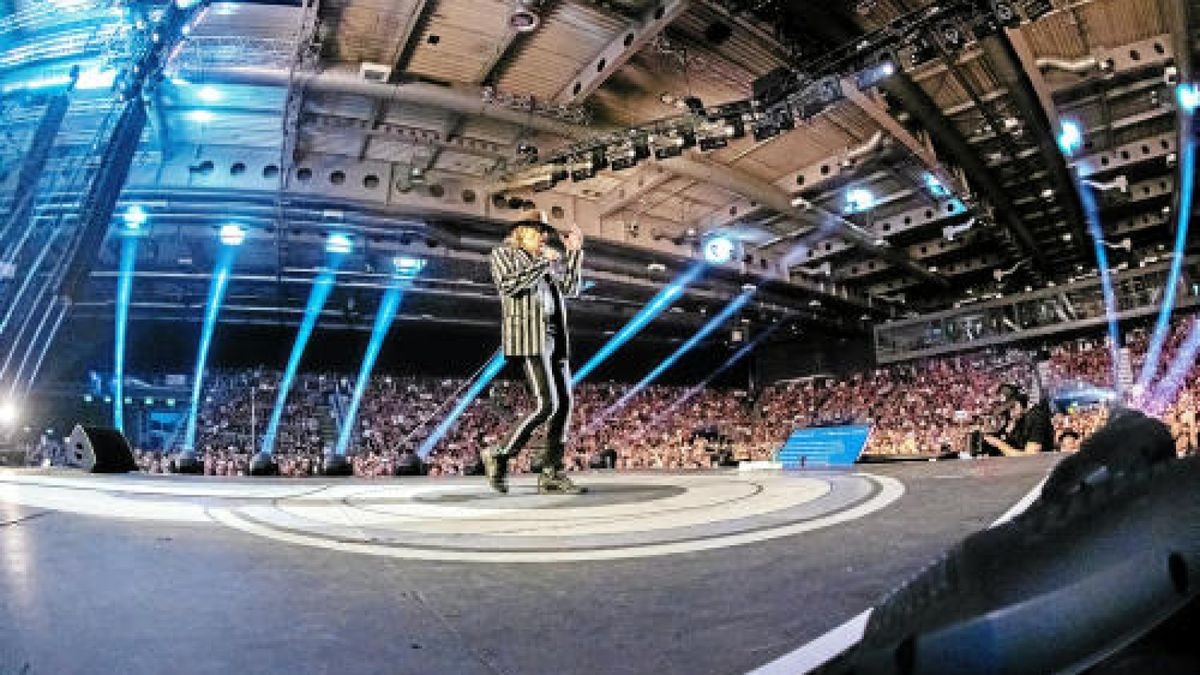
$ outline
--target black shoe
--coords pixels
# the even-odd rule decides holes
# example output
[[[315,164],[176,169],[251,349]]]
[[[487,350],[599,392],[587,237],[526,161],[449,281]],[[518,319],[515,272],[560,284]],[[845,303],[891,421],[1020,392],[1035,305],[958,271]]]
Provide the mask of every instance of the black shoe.
[[[484,467],[485,474],[492,489],[499,493],[504,494],[508,493],[507,473],[508,465],[508,457],[505,455],[498,455],[489,450],[485,450],[481,457]]]
[[[548,473],[544,472],[539,474],[538,483],[538,492],[542,494],[582,494],[587,492],[587,488],[575,484],[561,470],[557,470],[552,473]]]

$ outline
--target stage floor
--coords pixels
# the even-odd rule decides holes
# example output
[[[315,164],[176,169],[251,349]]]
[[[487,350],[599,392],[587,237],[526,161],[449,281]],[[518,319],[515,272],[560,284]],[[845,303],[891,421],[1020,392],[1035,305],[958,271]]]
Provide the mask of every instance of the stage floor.
[[[0,673],[741,673],[764,665],[857,614],[960,537],[989,524],[1030,490],[1058,459],[1046,456],[861,467],[847,472],[589,473],[575,479],[592,490],[579,496],[536,495],[531,478],[517,477],[509,496],[491,494],[482,478],[363,480],[102,476],[65,472],[0,469]]]

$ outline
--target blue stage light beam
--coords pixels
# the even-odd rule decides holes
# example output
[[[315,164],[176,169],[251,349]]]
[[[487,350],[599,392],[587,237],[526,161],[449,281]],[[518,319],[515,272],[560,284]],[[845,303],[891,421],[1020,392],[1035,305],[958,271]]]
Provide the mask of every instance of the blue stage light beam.
[[[1099,212],[1094,195],[1088,185],[1080,181],[1078,191],[1084,211],[1087,227],[1093,246],[1106,314],[1113,387],[1119,398],[1123,395],[1120,377],[1120,365],[1121,361],[1119,328],[1117,320],[1117,308]]]
[[[632,318],[615,334],[573,375],[572,384],[576,384],[584,379],[617,350],[640,331],[659,314],[666,309],[683,293],[684,289],[699,277],[706,267],[705,263],[700,262],[687,269],[659,292]]]
[[[306,306],[304,314],[279,386],[274,407],[260,446],[261,452],[267,455],[272,454],[288,393],[296,375],[306,346],[319,318],[321,312],[335,284],[337,270],[343,258],[343,254],[332,254],[329,258],[328,266],[322,270],[314,282]]]
[[[1160,415],[1176,401],[1180,390],[1185,383],[1188,375],[1195,366],[1197,357],[1200,352],[1200,317],[1193,318],[1189,335],[1184,342],[1162,378],[1155,386],[1153,392],[1147,392],[1145,396],[1146,401],[1145,412],[1155,416]]]
[[[1155,326],[1137,382],[1136,391],[1145,391],[1157,373],[1163,347],[1169,331],[1169,324],[1173,311],[1187,244],[1195,178],[1195,148],[1194,119],[1189,109],[1181,104],[1179,166],[1180,170],[1179,207],[1175,213],[1177,220],[1173,255],[1159,312]],[[1180,89],[1181,103],[1185,97]]]
[[[589,424],[589,429],[594,429],[607,419],[621,410],[638,394],[655,381],[684,355],[695,347],[734,316],[751,298],[757,290],[756,286],[745,290],[728,303],[721,311],[712,317],[690,338],[682,344],[632,387],[613,404],[601,412],[599,416]]]
[[[487,363],[477,379],[473,382],[468,390],[451,411],[425,440],[419,445],[418,454],[422,459],[426,458],[453,426],[456,421],[485,388],[499,373],[504,368],[505,360],[502,350],[498,349]]]
[[[342,424],[335,447],[335,454],[345,455],[350,442],[361,401],[370,381],[370,377],[387,334],[400,305],[404,291],[426,263],[423,259],[399,256],[393,259],[395,277],[382,298],[377,312],[368,346],[363,358],[353,394]]]
[[[701,392],[714,380],[749,354],[779,328],[784,324],[782,320],[758,334],[755,338],[738,349],[731,357],[699,383],[690,388],[651,420],[648,428],[655,428],[681,406],[685,404]]]
[[[124,237],[121,241],[115,314],[113,407],[113,426],[119,431],[124,431],[124,397],[123,392],[125,361],[125,353],[128,318],[138,246],[138,239],[134,237]]]
[[[221,231],[222,245],[210,284],[196,362],[188,414],[186,421],[183,450],[188,453],[195,449],[197,417],[207,359],[222,304],[225,296],[238,248],[244,239],[245,233],[244,229],[235,225],[223,227]]]

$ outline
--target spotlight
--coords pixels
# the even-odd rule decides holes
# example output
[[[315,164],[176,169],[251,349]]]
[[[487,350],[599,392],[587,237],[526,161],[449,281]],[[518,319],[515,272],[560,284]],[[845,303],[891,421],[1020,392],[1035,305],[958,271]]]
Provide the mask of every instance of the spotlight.
[[[707,124],[700,128],[698,135],[698,146],[701,151],[710,151],[728,146],[728,137],[724,128],[718,125]]]
[[[327,253],[334,254],[346,254],[351,252],[353,248],[353,242],[350,236],[342,233],[332,233],[327,238],[325,249]]]
[[[198,98],[207,103],[215,103],[221,100],[223,96],[219,90],[212,86],[207,85],[200,88],[197,92]]]
[[[593,162],[592,158],[585,156],[576,156],[569,168],[569,172],[571,180],[577,182],[583,181],[592,178],[596,175],[597,171],[596,167]]]
[[[895,74],[896,70],[895,64],[889,59],[885,59],[859,72],[856,77],[856,84],[859,90],[864,91],[876,86],[881,82]]]
[[[684,147],[685,139],[677,132],[672,131],[661,139],[655,142],[655,147],[654,154],[657,159],[665,159],[682,155]]]
[[[135,204],[128,207],[123,215],[123,220],[125,228],[132,232],[136,232],[140,231],[148,220],[148,215],[144,209],[139,205]]]
[[[407,256],[395,256],[392,261],[395,276],[407,279],[411,279],[419,274],[426,264],[426,260],[419,258]]]
[[[1200,105],[1200,86],[1194,83],[1182,83],[1176,86],[1176,96],[1180,108],[1191,115]]]
[[[873,194],[869,190],[862,188],[854,188],[846,192],[845,197],[845,211],[848,213],[857,213],[866,211],[872,209],[875,203]]]
[[[536,2],[532,0],[518,0],[516,5],[508,20],[508,24],[511,29],[519,33],[527,33],[536,30],[540,24],[540,16],[533,10],[536,6]]]
[[[938,31],[947,48],[954,51],[960,50],[964,44],[964,37],[960,27],[953,23],[948,22],[939,26]]]
[[[192,110],[187,115],[188,119],[194,122],[203,123],[208,123],[215,120],[215,115],[211,111],[205,110]]]
[[[932,196],[937,197],[944,197],[950,195],[949,191],[933,173],[926,171],[923,175],[923,181]]]
[[[724,264],[730,260],[734,251],[734,242],[727,237],[723,236],[713,236],[705,242],[703,250],[706,261],[712,264]]]
[[[1082,131],[1076,122],[1069,120],[1064,120],[1061,125],[1060,132],[1057,139],[1058,144],[1063,154],[1069,156],[1082,147],[1083,143]]]
[[[12,427],[18,422],[20,415],[18,407],[11,401],[6,401],[0,405],[0,426],[8,427]]]
[[[244,242],[246,235],[246,229],[237,224],[231,223],[221,226],[218,236],[221,243],[227,246],[239,246]]]
[[[627,143],[622,145],[609,147],[606,153],[610,161],[610,166],[613,171],[619,171],[633,168],[637,163],[638,159],[637,152],[631,143]]]

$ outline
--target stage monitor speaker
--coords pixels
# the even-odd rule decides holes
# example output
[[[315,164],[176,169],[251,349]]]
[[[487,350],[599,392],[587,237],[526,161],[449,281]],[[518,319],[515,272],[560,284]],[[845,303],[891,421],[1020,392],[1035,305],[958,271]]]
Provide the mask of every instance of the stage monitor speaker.
[[[125,437],[119,430],[103,427],[87,427],[77,424],[71,432],[68,442],[66,462],[68,466],[80,468],[91,473],[122,473],[139,470],[131,448]]]
[[[1139,664],[1118,672],[1200,672],[1200,649],[1185,646],[1172,656],[1184,670],[1169,670],[1151,666],[1154,649],[1127,649],[1140,644],[1162,644],[1174,616],[1192,616],[1200,591],[1200,529],[1200,457],[1161,459],[1172,440],[1164,425],[1137,413],[1124,413],[1092,437],[1079,456],[1083,466],[1064,463],[1052,475],[1041,498],[1014,520],[969,536],[903,586],[889,594],[872,612],[861,643],[838,666],[822,671],[904,675],[966,673],[1004,674],[1078,672],[1091,668],[1113,673],[1115,654],[1124,665]]]

